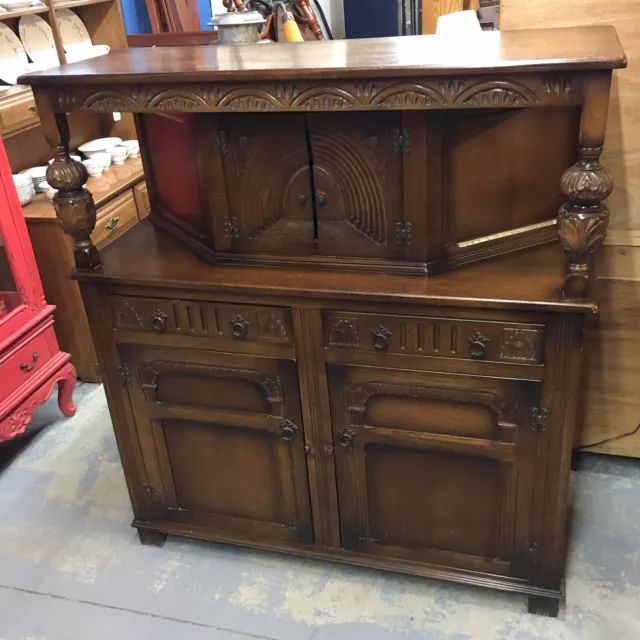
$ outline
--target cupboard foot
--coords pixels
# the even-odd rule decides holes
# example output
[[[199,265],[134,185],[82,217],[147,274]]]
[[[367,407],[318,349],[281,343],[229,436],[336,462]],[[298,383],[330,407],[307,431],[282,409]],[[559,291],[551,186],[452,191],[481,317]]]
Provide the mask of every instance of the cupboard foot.
[[[528,595],[528,613],[538,615],[549,617],[557,617],[559,613],[560,603],[560,599],[551,597],[534,595]]]
[[[138,534],[142,545],[149,546],[163,547],[167,538],[167,534],[150,529],[142,528],[138,528]]]
[[[77,407],[72,398],[73,393],[76,383],[76,369],[70,364],[65,368],[64,377],[58,382],[58,404],[61,412],[67,417],[71,417],[75,415]]]

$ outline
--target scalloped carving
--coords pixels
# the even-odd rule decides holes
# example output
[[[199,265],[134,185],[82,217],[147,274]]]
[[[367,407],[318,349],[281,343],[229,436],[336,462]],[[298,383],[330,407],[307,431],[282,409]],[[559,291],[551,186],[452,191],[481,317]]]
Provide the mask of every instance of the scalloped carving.
[[[293,99],[290,106],[298,108],[326,110],[348,108],[359,105],[358,97],[343,88],[324,86],[319,87],[314,87],[303,92]]]
[[[378,93],[372,101],[371,105],[395,108],[425,106],[443,106],[447,104],[446,99],[434,89],[428,86],[416,83],[395,85]]]
[[[208,101],[198,94],[192,91],[186,92],[171,90],[167,90],[151,98],[147,106],[148,109],[154,109],[170,111],[200,111],[209,107]]]
[[[244,111],[264,111],[285,109],[285,105],[273,95],[264,90],[254,89],[250,90],[244,89],[236,89],[221,97],[217,102],[218,108],[226,108],[231,110]]]
[[[138,104],[135,93],[131,94],[127,94],[120,92],[99,92],[86,98],[82,104],[82,108],[98,111],[123,112],[138,110],[145,105]]]
[[[455,100],[456,104],[463,104],[480,107],[487,106],[500,106],[515,107],[536,104],[540,101],[535,94],[523,85],[510,81],[495,80],[495,81],[478,83],[463,91]]]

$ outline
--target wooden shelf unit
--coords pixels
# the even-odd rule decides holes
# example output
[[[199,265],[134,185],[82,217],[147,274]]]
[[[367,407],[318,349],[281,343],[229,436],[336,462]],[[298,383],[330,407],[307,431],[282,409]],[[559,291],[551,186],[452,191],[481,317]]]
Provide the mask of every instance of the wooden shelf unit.
[[[21,17],[27,15],[47,13],[50,11],[50,7],[46,5],[41,6],[29,7],[26,8],[18,9],[14,11],[8,11],[0,14],[0,21],[5,21]]]

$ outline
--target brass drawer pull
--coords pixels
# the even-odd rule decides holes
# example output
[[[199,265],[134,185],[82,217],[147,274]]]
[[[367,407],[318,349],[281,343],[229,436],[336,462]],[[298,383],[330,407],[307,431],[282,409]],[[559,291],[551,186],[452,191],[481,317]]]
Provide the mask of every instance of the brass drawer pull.
[[[475,332],[468,340],[469,344],[469,353],[472,358],[477,359],[482,359],[486,357],[486,353],[487,349],[486,346],[491,340],[479,332]]]
[[[236,339],[241,339],[245,337],[247,333],[247,328],[249,324],[242,316],[238,314],[230,320],[231,329],[232,337]]]
[[[31,371],[35,368],[37,359],[38,359],[38,354],[39,353],[35,352],[32,355],[32,364],[30,365],[23,363],[20,364],[20,370],[24,371],[25,372],[29,372]]]
[[[34,113],[38,113],[37,106],[35,103],[28,107],[29,111],[33,112]]]
[[[159,309],[155,309],[152,313],[152,317],[151,326],[153,331],[158,332],[164,332],[166,328],[166,321],[169,317],[164,312]]]
[[[111,231],[117,228],[120,222],[120,216],[115,216],[109,220],[105,226],[105,229]]]
[[[379,351],[386,351],[389,347],[390,343],[390,339],[392,335],[391,331],[390,331],[381,325],[377,328],[373,329],[372,334],[372,340],[374,348]]]
[[[298,429],[298,426],[291,421],[286,418],[279,426],[281,433],[281,439],[286,442],[290,442],[294,440]]]

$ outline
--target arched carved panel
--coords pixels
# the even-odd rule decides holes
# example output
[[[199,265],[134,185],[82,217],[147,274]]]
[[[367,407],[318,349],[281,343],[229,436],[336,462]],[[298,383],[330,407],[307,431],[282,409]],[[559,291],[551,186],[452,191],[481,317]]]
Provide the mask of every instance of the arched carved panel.
[[[441,106],[446,105],[447,101],[439,92],[425,84],[413,83],[405,83],[391,86],[377,93],[371,103],[376,106],[382,106],[396,108],[411,108],[429,106]]]
[[[524,85],[512,81],[498,80],[483,82],[477,83],[465,90],[455,99],[455,102],[477,107],[508,106],[512,107],[529,106],[539,102],[537,96]]]

